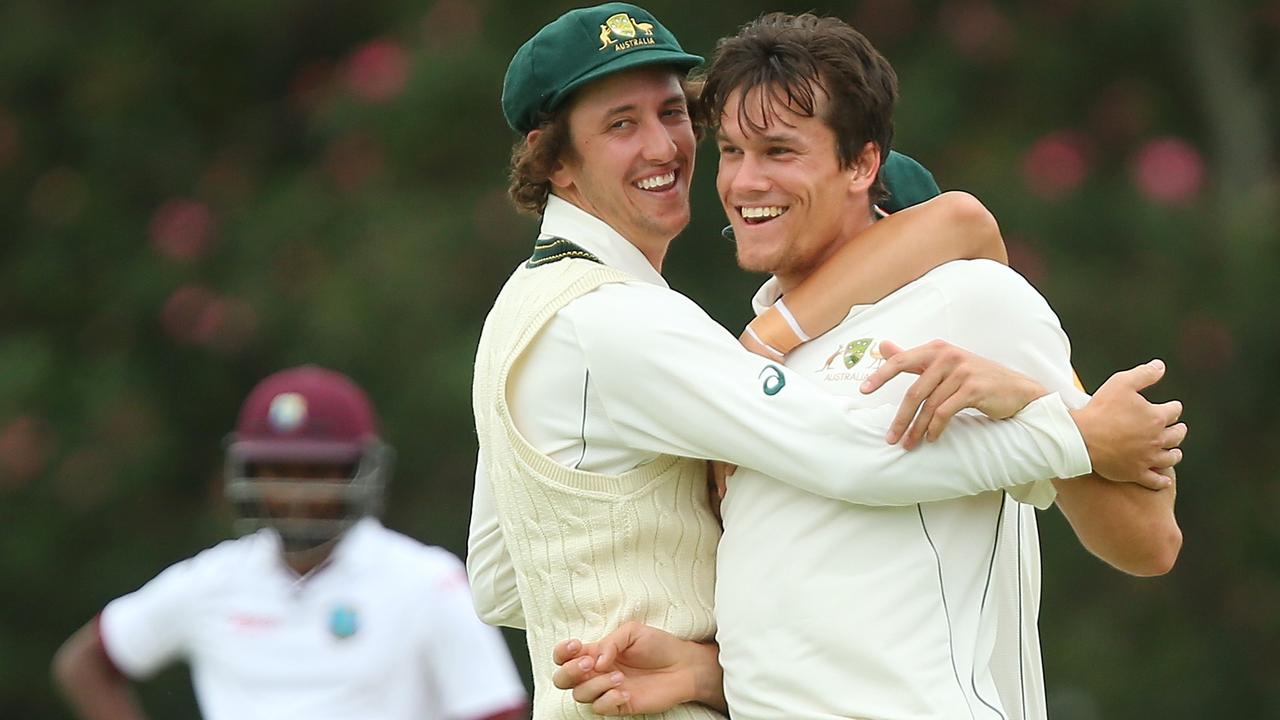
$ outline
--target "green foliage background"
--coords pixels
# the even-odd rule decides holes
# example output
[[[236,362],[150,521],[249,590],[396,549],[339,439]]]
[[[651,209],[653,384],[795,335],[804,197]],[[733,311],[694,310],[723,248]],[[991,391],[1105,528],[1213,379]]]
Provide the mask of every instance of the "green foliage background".
[[[508,0],[206,0],[202,2],[9,0],[0,12],[0,717],[63,717],[46,669],[57,644],[110,600],[230,531],[220,492],[221,439],[251,384],[281,367],[312,361],[348,372],[371,392],[400,455],[388,523],[463,555],[475,449],[469,402],[470,365],[482,318],[507,272],[525,256],[537,225],[513,213],[505,199],[505,165],[513,138],[497,110],[502,74],[514,47],[571,3],[533,4]],[[1187,542],[1175,572],[1153,581],[1123,577],[1085,554],[1054,510],[1042,522],[1045,573],[1042,630],[1051,712],[1058,719],[1280,717],[1280,591],[1275,404],[1280,353],[1275,293],[1280,265],[1276,123],[1280,102],[1280,2],[1192,0],[866,0],[815,6],[856,23],[897,66],[903,87],[895,146],[925,162],[944,186],[977,193],[1000,217],[1015,265],[1050,299],[1075,343],[1075,364],[1090,387],[1114,371],[1160,355],[1172,369],[1151,397],[1184,399],[1191,429],[1178,510]],[[715,153],[708,143],[700,152],[693,223],[669,256],[667,276],[730,328],[741,327],[757,278],[735,271],[713,188]],[[766,9],[807,10],[813,2],[647,2],[694,53],[711,54],[716,39]],[[184,671],[174,669],[142,688],[146,706],[158,719],[195,715]],[[1173,138],[1178,143],[1173,165],[1143,165],[1148,142]],[[1176,198],[1151,189],[1172,176]]]

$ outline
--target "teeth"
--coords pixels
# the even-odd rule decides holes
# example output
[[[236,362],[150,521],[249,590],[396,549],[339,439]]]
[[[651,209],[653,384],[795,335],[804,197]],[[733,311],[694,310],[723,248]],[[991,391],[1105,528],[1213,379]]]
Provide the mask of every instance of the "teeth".
[[[634,183],[638,188],[647,190],[662,189],[675,183],[675,172],[673,171],[666,174],[643,179]]]
[[[773,218],[785,213],[788,209],[787,207],[777,206],[769,206],[765,207],[741,207],[740,212],[743,217],[750,219]]]

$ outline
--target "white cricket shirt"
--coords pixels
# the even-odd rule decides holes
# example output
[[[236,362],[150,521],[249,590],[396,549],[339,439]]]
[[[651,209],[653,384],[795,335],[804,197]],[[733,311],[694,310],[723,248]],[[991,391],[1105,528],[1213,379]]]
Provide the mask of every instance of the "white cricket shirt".
[[[1039,690],[1039,667],[1038,644],[1032,643],[1038,599],[1039,561],[1033,511],[1010,496],[1046,507],[1055,495],[1050,482],[955,499],[891,507],[872,507],[835,501],[743,467],[731,477],[722,510],[726,529],[718,550],[716,603],[720,652],[730,713],[737,719],[916,718],[1017,718]],[[838,327],[792,352],[787,363],[794,373],[858,408],[897,403],[916,377],[902,375],[868,397],[857,388],[883,362],[877,347],[882,339],[910,348],[939,337],[1034,378],[1053,392],[1075,396],[1067,339],[1046,301],[1015,272],[990,261],[959,261],[943,265],[876,304],[855,307]],[[755,297],[760,313],[778,297],[772,279]],[[944,475],[966,472],[965,458],[924,471]],[[993,653],[1002,653],[1002,676],[993,679],[991,668]],[[972,414],[957,415],[945,435],[973,420]]]
[[[444,549],[427,547],[366,517],[350,529],[335,547],[329,561],[301,579],[281,559],[278,536],[267,530],[219,544],[167,569],[137,591],[110,602],[99,617],[101,635],[111,660],[130,677],[144,678],[177,659],[189,662],[196,695],[205,720],[471,720],[519,706],[526,694],[500,634],[476,618],[461,563]]]
[[[672,290],[635,247],[598,218],[553,195],[544,214],[541,236],[569,239],[608,265],[636,277],[632,282],[607,284],[570,302],[546,325],[511,375],[510,402],[516,427],[535,448],[565,466],[603,474],[621,474],[663,455],[722,460],[758,470],[810,494],[850,502],[914,507],[910,503],[968,495],[1053,477],[1082,475],[1090,471],[1087,449],[1059,396],[1042,397],[1009,422],[960,417],[940,441],[908,453],[883,441],[896,408],[887,398],[876,403],[829,393],[815,386],[811,373],[789,370],[745,350],[733,336],[688,298]],[[467,565],[477,608],[485,622],[523,628],[524,620],[511,561],[502,537],[481,453],[478,461]]]

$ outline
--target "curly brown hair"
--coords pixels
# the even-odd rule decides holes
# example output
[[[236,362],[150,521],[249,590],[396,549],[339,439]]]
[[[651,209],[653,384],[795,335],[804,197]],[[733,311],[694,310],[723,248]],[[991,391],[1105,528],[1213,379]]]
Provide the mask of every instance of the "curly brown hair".
[[[537,127],[540,132],[536,142],[530,143],[527,135],[517,141],[512,150],[508,192],[517,209],[521,212],[541,217],[544,212],[551,187],[550,176],[562,160],[574,158],[575,151],[572,145],[568,119],[570,104],[566,104],[540,118]]]
[[[752,90],[758,90],[762,118],[776,101],[805,117],[815,117],[820,92],[829,99],[822,121],[835,132],[837,158],[842,168],[849,168],[868,141],[879,148],[882,165],[888,154],[893,136],[892,114],[898,98],[897,75],[889,63],[862,34],[838,18],[805,14],[768,13],[743,26],[736,35],[719,40],[713,60],[700,78],[703,84],[700,111],[703,123],[716,128],[730,96],[739,91],[744,99]],[[757,132],[765,130],[748,112],[746,102],[739,105],[739,126]],[[878,202],[887,194],[879,176],[871,188],[871,201]]]

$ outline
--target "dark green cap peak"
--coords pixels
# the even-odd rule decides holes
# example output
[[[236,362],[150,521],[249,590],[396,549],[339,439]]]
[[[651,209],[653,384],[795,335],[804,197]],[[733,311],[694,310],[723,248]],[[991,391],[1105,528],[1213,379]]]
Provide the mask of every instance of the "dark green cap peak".
[[[676,38],[646,10],[631,4],[614,2],[569,11],[542,28],[517,50],[507,70],[502,91],[502,109],[509,126],[523,135],[535,128],[539,114],[553,110],[565,101],[574,90],[590,82],[624,70],[651,65],[671,65],[686,71],[702,63],[703,58],[684,52]]]

